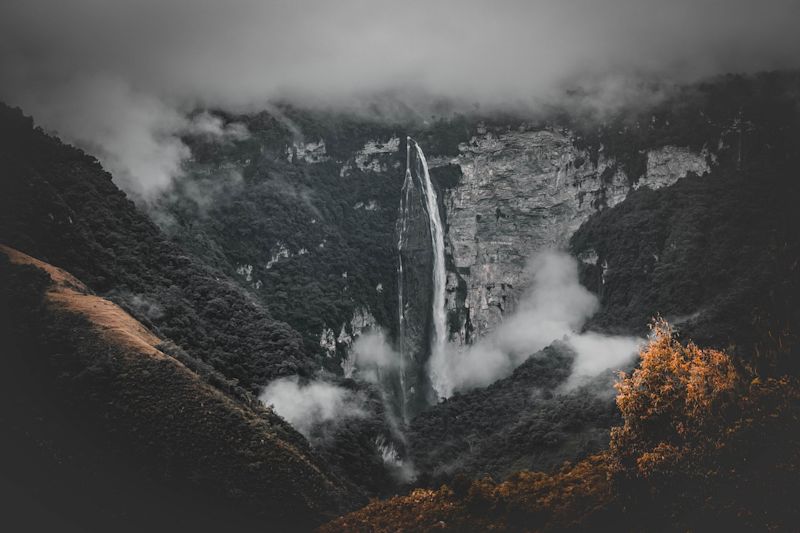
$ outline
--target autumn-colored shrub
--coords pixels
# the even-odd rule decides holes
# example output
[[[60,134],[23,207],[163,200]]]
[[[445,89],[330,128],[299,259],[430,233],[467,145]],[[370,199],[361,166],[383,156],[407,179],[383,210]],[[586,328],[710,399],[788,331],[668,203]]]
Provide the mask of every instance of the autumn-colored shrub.
[[[726,429],[741,411],[741,402],[745,401],[749,380],[745,371],[736,367],[732,359],[725,353],[717,350],[700,348],[692,343],[682,344],[676,339],[670,326],[661,318],[652,323],[652,340],[640,355],[640,366],[629,375],[622,374],[617,385],[617,405],[623,417],[623,425],[612,429],[610,451],[626,467],[635,462],[639,474],[645,475],[663,462],[672,462],[689,449],[696,453],[706,450],[718,444]]]

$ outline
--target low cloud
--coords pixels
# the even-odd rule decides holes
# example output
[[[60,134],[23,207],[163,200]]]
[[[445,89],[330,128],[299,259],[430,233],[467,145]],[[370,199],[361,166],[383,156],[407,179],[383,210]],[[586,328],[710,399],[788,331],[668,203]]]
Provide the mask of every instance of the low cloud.
[[[142,294],[134,294],[124,292],[113,295],[122,303],[133,311],[134,316],[139,317],[144,317],[149,320],[157,320],[163,317],[165,313],[163,306],[156,301]]]
[[[204,111],[192,117],[187,125],[184,129],[186,133],[212,140],[224,142],[229,141],[238,141],[247,139],[250,135],[246,126],[240,123],[231,123],[227,124],[219,117],[212,114],[207,111]]]
[[[585,322],[599,307],[598,299],[579,283],[577,264],[574,258],[562,252],[547,251],[539,254],[529,262],[528,271],[532,281],[530,288],[523,296],[516,312],[505,320],[497,329],[474,345],[460,349],[449,344],[442,352],[432,354],[429,364],[430,375],[436,393],[441,397],[448,397],[455,392],[488,385],[497,380],[507,376],[528,357],[557,340],[563,340],[576,351],[572,374],[565,386],[571,388],[581,384],[602,372],[622,367],[635,357],[640,341],[634,338],[605,336],[594,332],[579,333]]]
[[[311,438],[315,429],[322,425],[335,425],[339,422],[351,418],[362,418],[367,416],[363,400],[355,393],[347,389],[325,381],[312,381],[304,383],[296,376],[277,379],[268,385],[259,398],[265,405],[272,406],[276,412],[307,438]]]
[[[238,0],[223,3],[206,0],[74,0],[66,3],[47,0],[6,0],[0,4],[0,99],[23,108],[42,126],[93,152],[113,173],[117,183],[136,196],[150,198],[168,186],[189,154],[180,138],[198,107],[242,111],[268,108],[270,102],[287,100],[305,105],[358,109],[383,98],[400,110],[433,109],[441,99],[483,109],[535,107],[559,97],[566,88],[591,87],[585,94],[592,105],[613,106],[639,97],[636,79],[682,82],[726,72],[747,72],[800,66],[800,34],[796,27],[800,6],[798,0],[579,0],[568,2],[455,0],[394,2]],[[219,132],[213,120],[197,127]]]
[[[16,101],[26,110],[35,113],[38,123],[60,135],[64,140],[82,147],[100,159],[113,176],[117,184],[135,197],[148,198],[154,193],[165,190],[181,172],[183,162],[191,156],[191,151],[179,137],[188,124],[186,117],[178,110],[154,95],[133,90],[123,79],[103,76],[92,76],[68,81],[60,89],[57,95],[34,92],[21,95]]]
[[[239,170],[228,168],[218,168],[212,173],[204,175],[196,175],[191,179],[179,179],[164,193],[163,197],[168,203],[181,199],[191,201],[197,209],[196,214],[201,217],[206,217],[213,206],[219,205],[219,201],[228,198],[243,186],[245,180]],[[157,220],[156,215],[167,216],[166,210],[156,209],[160,206],[157,201],[149,207],[157,207],[152,212],[151,216]],[[162,224],[162,227],[166,227],[170,224]]]
[[[579,335],[573,335],[568,338],[568,342],[576,353],[571,375],[563,385],[561,390],[571,390],[590,381],[597,376],[610,371],[625,370],[636,357],[643,343],[642,339],[620,336],[608,336],[592,332],[587,332]]]
[[[345,364],[348,377],[357,377],[373,384],[379,384],[381,379],[402,370],[403,362],[400,354],[391,345],[382,329],[377,329],[365,333],[359,336],[348,351],[348,356]]]
[[[37,122],[67,141],[82,147],[98,158],[112,174],[117,184],[133,196],[146,201],[169,188],[175,178],[181,175],[184,162],[192,156],[191,151],[181,138],[185,135],[201,136],[208,141],[227,142],[245,139],[250,134],[242,124],[224,124],[222,119],[204,111],[191,117],[178,107],[150,93],[134,90],[123,78],[103,76],[91,76],[64,82],[56,95],[49,93],[27,92],[12,100],[25,110],[34,113]]]

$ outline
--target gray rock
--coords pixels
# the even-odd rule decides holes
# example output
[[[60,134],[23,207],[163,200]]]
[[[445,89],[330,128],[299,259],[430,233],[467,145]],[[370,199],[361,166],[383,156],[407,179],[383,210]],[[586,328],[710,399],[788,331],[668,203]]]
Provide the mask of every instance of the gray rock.
[[[566,133],[547,131],[510,131],[499,134],[485,133],[460,146],[460,154],[451,160],[435,159],[436,164],[458,164],[463,175],[457,186],[444,192],[448,252],[452,258],[448,280],[448,308],[451,313],[451,341],[459,344],[470,343],[492,331],[508,313],[512,313],[528,283],[524,271],[527,260],[539,251],[550,248],[564,248],[572,235],[589,216],[598,210],[616,205],[623,200],[634,186],[613,161],[601,156],[596,165],[592,164],[588,153],[577,148]],[[705,158],[686,149],[668,146],[648,153],[647,173],[636,183],[635,187],[647,186],[654,189],[670,185],[691,172],[701,175],[709,170]]]

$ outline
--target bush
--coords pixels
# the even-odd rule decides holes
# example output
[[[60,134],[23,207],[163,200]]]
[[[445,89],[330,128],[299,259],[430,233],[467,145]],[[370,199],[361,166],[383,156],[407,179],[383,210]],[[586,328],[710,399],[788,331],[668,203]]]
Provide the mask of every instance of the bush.
[[[611,452],[626,463],[634,460],[640,474],[644,475],[660,461],[688,449],[707,451],[718,444],[729,424],[739,416],[744,406],[739,404],[745,399],[749,381],[744,370],[738,369],[728,354],[712,349],[701,349],[691,342],[685,345],[677,341],[669,324],[661,318],[652,323],[653,339],[640,355],[640,366],[630,375],[621,374],[621,379],[616,385],[618,393],[616,402],[624,421],[623,425],[613,429],[611,435]]]

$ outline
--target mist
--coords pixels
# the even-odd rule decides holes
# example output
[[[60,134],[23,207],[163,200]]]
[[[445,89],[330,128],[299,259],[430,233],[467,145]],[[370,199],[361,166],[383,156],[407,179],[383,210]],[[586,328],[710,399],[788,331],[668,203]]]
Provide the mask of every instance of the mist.
[[[401,355],[391,346],[384,331],[379,328],[360,335],[349,349],[347,359],[344,364],[346,377],[356,376],[365,381],[375,384],[380,382],[381,377],[401,371],[403,366]]]
[[[634,78],[684,82],[715,74],[797,67],[800,61],[799,0],[707,0],[579,0],[571,2],[509,0],[504,2],[461,0],[387,2],[352,0],[338,2],[245,0],[222,3],[205,0],[76,0],[68,3],[45,0],[5,0],[0,8],[0,98],[34,116],[38,124],[97,155],[124,189],[138,198],[150,198],[167,188],[191,154],[179,136],[196,126],[222,139],[229,135],[219,123],[192,124],[191,114],[199,107],[243,111],[268,108],[271,101],[290,101],[303,105],[356,109],[385,95],[424,108],[439,97],[483,109],[539,106],[559,98],[566,87],[587,87],[595,105],[614,106],[636,97]]]
[[[323,381],[311,381],[303,384],[297,376],[276,379],[269,384],[258,398],[266,405],[273,406],[273,410],[307,438],[311,438],[314,429],[323,424],[335,424],[350,418],[362,418],[367,416],[363,400],[355,393],[345,388]]]
[[[564,387],[569,390],[585,383],[601,373],[622,368],[634,360],[642,340],[630,337],[608,336],[593,332],[580,332],[586,320],[597,311],[599,303],[596,297],[579,283],[577,261],[564,252],[543,251],[530,260],[525,273],[531,278],[531,285],[521,298],[517,310],[503,321],[497,329],[471,346],[460,348],[449,344],[443,351],[433,353],[429,362],[429,370],[434,389],[439,397],[447,398],[455,392],[486,386],[508,375],[529,357],[557,340],[562,340],[576,352],[571,374]]]

